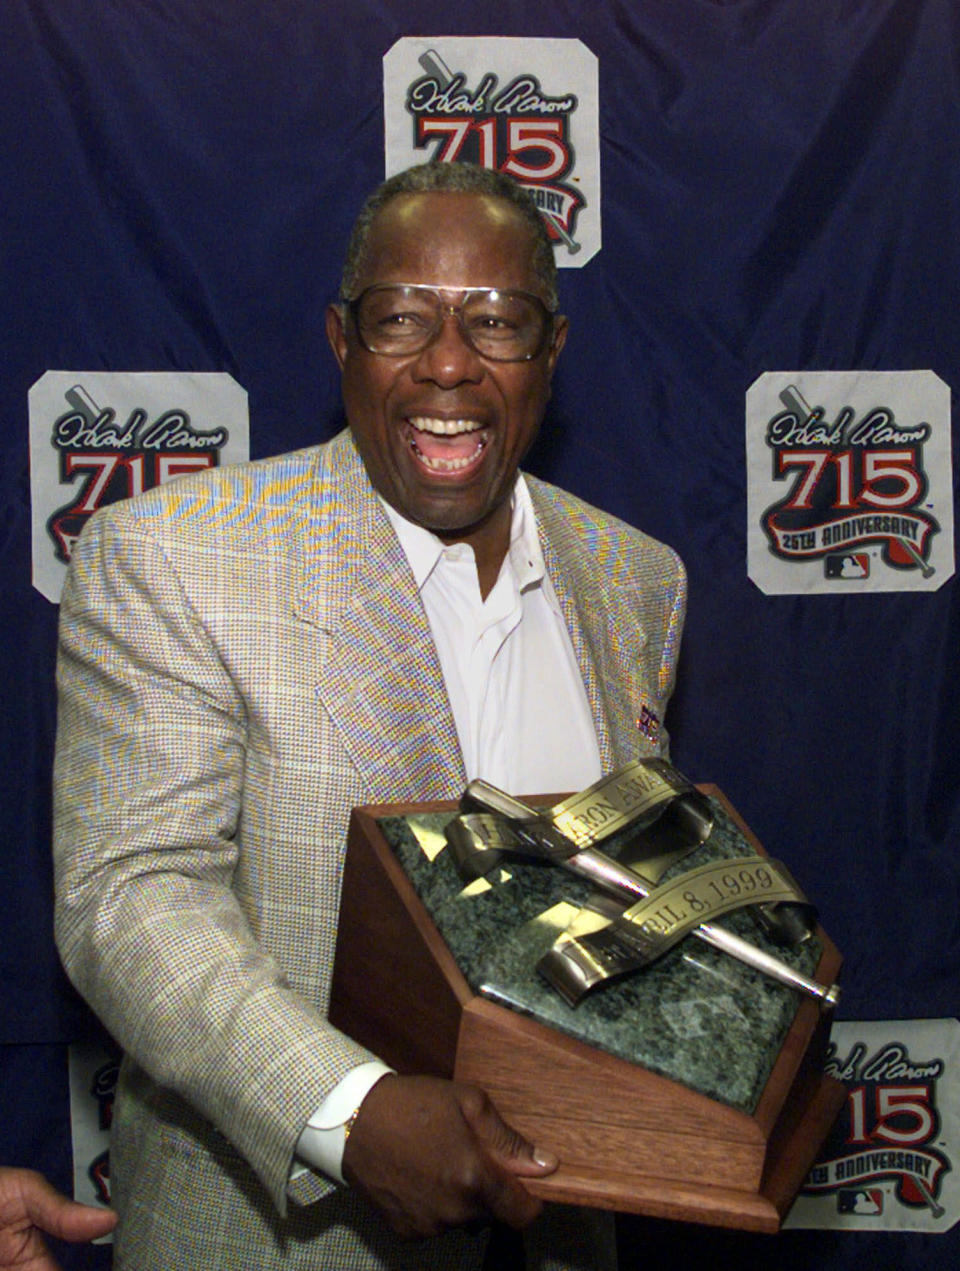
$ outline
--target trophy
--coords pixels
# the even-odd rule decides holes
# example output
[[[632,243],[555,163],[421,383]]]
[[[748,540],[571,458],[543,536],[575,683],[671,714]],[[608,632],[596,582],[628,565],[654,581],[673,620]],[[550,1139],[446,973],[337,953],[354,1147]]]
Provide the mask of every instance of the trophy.
[[[560,1157],[557,1173],[525,1184],[547,1199],[751,1230],[776,1231],[845,1098],[844,1087],[821,1071],[841,959],[785,866],[770,859],[718,789],[692,785],[664,759],[640,760],[565,800],[519,799],[482,781],[471,782],[459,804],[383,805],[353,810],[348,842],[330,1012],[330,1020],[402,1072],[433,1073],[481,1085],[510,1124]]]

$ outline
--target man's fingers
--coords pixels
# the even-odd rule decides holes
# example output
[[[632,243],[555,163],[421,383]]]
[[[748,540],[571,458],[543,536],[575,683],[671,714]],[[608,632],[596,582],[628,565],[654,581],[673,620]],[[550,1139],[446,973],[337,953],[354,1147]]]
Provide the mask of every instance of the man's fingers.
[[[113,1229],[117,1221],[117,1216],[113,1211],[80,1204],[68,1199],[62,1195],[41,1175],[35,1174],[23,1190],[26,1211],[34,1225],[57,1238],[70,1241],[89,1241],[105,1235]]]
[[[365,1097],[342,1156],[344,1178],[359,1188],[385,1213],[394,1229],[401,1235],[430,1235],[453,1226],[497,1219],[518,1228],[534,1221],[542,1202],[526,1190],[520,1178],[544,1176],[556,1169],[556,1157],[538,1151],[500,1118],[489,1098],[478,1088],[431,1077],[406,1077],[393,1074],[382,1078]]]
[[[555,1154],[530,1142],[501,1118],[495,1106],[482,1090],[472,1087],[460,1087],[460,1105],[465,1120],[494,1160],[514,1175],[530,1177],[541,1177],[552,1173],[558,1168],[559,1160]]]
[[[538,1215],[542,1207],[542,1201],[526,1190],[518,1174],[506,1171],[495,1158],[491,1158],[490,1167],[484,1178],[481,1194],[484,1209],[488,1215],[500,1222],[518,1229],[528,1226]]]
[[[458,1097],[464,1120],[480,1144],[483,1152],[489,1158],[490,1168],[485,1172],[482,1189],[483,1203],[487,1212],[499,1221],[516,1228],[523,1228],[535,1220],[543,1203],[525,1188],[520,1180],[525,1177],[542,1177],[555,1172],[559,1162],[555,1154],[531,1144],[525,1137],[501,1118],[494,1104],[482,1090],[474,1087],[458,1087]]]

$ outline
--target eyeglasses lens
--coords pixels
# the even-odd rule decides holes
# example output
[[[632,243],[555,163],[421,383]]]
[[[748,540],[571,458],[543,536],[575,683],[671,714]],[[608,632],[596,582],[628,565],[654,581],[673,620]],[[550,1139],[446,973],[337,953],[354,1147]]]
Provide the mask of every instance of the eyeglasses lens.
[[[550,314],[533,297],[517,292],[493,290],[467,292],[460,306],[448,306],[434,290],[399,286],[375,286],[362,293],[355,303],[357,326],[362,341],[369,351],[390,356],[418,353],[431,342],[439,330],[445,313],[451,309],[457,313],[464,336],[477,352],[491,360],[510,361],[528,360],[538,354],[543,345]]]

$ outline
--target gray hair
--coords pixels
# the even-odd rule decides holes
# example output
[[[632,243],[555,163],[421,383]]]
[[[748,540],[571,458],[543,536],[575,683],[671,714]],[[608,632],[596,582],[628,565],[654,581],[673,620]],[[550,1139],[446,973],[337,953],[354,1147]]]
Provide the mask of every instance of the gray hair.
[[[532,262],[535,275],[543,290],[543,299],[552,311],[557,305],[557,270],[553,246],[543,219],[530,192],[507,175],[471,163],[430,161],[409,168],[384,181],[366,200],[354,225],[348,244],[340,290],[341,303],[352,299],[374,221],[383,208],[393,199],[404,194],[443,192],[476,194],[503,199],[516,208],[534,235]]]

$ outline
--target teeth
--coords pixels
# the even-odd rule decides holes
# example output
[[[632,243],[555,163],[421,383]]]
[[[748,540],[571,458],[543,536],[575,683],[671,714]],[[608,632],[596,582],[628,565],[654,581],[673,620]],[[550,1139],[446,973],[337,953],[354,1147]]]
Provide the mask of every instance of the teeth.
[[[418,452],[420,461],[433,471],[451,472],[462,469],[472,463],[476,455],[457,459],[430,458]]]
[[[484,423],[473,419],[445,419],[430,417],[410,417],[408,421],[413,432],[409,442],[419,461],[430,470],[439,473],[455,473],[470,466],[487,445],[487,437]],[[463,437],[468,440],[454,444],[437,446],[426,442],[427,436],[442,438]],[[456,452],[435,454],[424,453],[426,449]],[[417,442],[417,433],[424,438],[423,449]],[[472,451],[468,454],[463,453],[465,446]]]
[[[430,433],[434,435],[449,436],[457,435],[477,430],[484,426],[478,421],[470,419],[442,419],[426,417],[412,417],[409,421],[412,427],[417,430]]]

